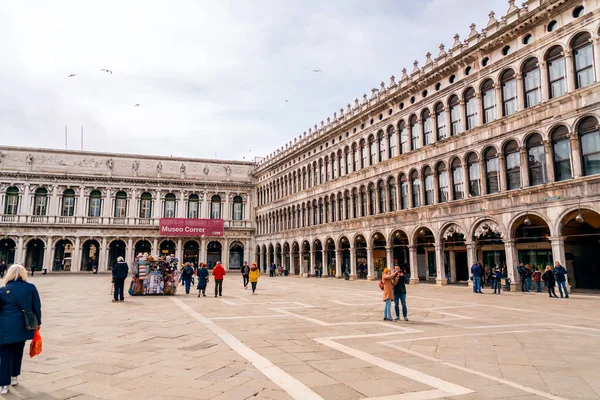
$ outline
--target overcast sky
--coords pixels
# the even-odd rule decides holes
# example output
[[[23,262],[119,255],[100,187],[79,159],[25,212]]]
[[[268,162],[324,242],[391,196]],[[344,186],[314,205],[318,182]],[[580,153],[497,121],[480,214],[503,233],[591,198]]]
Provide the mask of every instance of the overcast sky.
[[[467,38],[470,23],[476,23],[478,30],[487,24],[489,11],[494,10],[498,19],[508,11],[508,0],[301,0],[249,0],[97,1],[30,0],[0,2],[0,144],[64,149],[64,126],[68,125],[68,149],[80,149],[80,126],[85,126],[84,150],[242,160],[266,155],[340,109],[391,76],[400,77],[402,68],[411,69],[415,58],[423,65],[428,50],[437,57],[440,42],[450,47],[455,33]],[[104,68],[112,70],[113,74],[99,71]]]

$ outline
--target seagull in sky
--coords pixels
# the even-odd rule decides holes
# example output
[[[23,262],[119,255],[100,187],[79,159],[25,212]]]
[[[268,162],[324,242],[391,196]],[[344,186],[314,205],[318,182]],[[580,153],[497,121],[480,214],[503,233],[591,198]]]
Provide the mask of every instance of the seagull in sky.
[[[71,74],[67,77],[71,78],[69,77],[74,77],[77,75],[75,74]]]
[[[313,69],[313,72],[317,73],[323,71],[320,69]]]
[[[138,102],[136,105],[135,103],[135,107],[139,107],[140,105]]]
[[[112,74],[113,73],[112,70],[105,69],[101,69],[100,71],[105,72]]]

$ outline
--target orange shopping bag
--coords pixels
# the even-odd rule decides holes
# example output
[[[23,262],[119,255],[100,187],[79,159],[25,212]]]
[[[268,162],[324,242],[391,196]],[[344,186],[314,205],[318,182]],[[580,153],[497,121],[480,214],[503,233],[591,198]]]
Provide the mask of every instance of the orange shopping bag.
[[[40,354],[42,351],[42,339],[39,328],[34,332],[34,337],[30,344],[30,356],[31,358],[35,356]]]

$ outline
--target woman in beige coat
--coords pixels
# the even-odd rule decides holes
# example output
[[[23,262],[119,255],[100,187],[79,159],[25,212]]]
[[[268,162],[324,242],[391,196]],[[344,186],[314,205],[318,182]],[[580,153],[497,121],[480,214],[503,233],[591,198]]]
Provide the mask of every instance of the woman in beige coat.
[[[391,271],[386,267],[383,272],[382,283],[383,281],[383,301],[385,302],[384,313],[384,321],[392,321],[391,308],[391,303],[394,298],[393,288],[394,289]]]

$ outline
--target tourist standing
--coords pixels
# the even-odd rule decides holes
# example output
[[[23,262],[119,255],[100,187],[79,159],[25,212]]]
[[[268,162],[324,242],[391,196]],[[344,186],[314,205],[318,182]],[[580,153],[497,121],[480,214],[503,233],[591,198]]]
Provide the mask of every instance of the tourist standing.
[[[527,273],[526,269],[523,264],[523,262],[519,262],[518,266],[517,267],[517,271],[519,275],[521,284],[521,290],[522,292],[526,292],[526,283]]]
[[[33,264],[32,262],[31,269],[31,274],[32,278],[34,276],[34,272],[37,270],[37,266],[35,262]]]
[[[182,272],[182,279],[184,283],[185,287],[186,294],[189,294],[192,278],[193,278],[194,270],[191,266],[190,263],[185,263]]]
[[[395,266],[394,269],[393,281],[392,282],[394,286],[394,304],[396,317],[395,320],[398,321],[399,319],[399,300],[402,305],[402,313],[405,321],[408,321],[407,313],[406,296],[406,284],[409,283],[409,277],[402,272],[399,266]]]
[[[247,289],[247,287],[249,280],[249,276],[250,268],[248,265],[247,261],[245,261],[241,269],[241,273],[243,278],[243,283],[244,289]],[[255,265],[255,263],[252,264]]]
[[[567,270],[561,265],[559,261],[555,262],[554,272],[555,278],[559,289],[560,297],[563,298],[563,289],[564,291],[564,297],[569,299],[569,296],[566,285],[566,278]]]
[[[34,339],[34,331],[27,330],[25,324],[24,310],[33,312],[37,318],[38,325],[41,325],[41,302],[36,286],[27,282],[27,271],[22,265],[14,264],[8,270],[4,279],[4,287],[0,288],[0,327],[0,394],[4,395],[9,392],[9,386],[16,386],[21,372],[21,366],[25,341]]]
[[[481,264],[477,261],[476,263],[472,265],[471,269],[471,273],[473,278],[473,292],[482,294],[481,287],[481,280],[484,272],[482,266],[481,268]]]
[[[533,272],[533,279],[536,285],[536,291],[539,293],[541,293],[541,276],[542,274],[538,267],[537,269],[536,267],[534,274]]]
[[[7,269],[7,265],[5,261],[2,261],[0,264],[0,278],[3,278],[5,273]]]
[[[114,293],[113,302],[124,301],[124,286],[125,280],[128,276],[129,268],[121,256],[117,258],[117,263],[113,267],[112,272],[114,287]]]
[[[555,284],[556,280],[554,274],[550,265],[548,265],[545,272],[542,276],[542,277],[548,289],[549,298],[550,297],[558,298],[558,297],[555,292]]]
[[[251,284],[252,292],[254,296],[255,292],[257,285],[258,279],[260,275],[260,271],[256,264],[257,263],[253,263],[251,269],[250,267],[248,278]]]
[[[499,267],[497,265],[492,274],[492,283],[494,291],[494,294],[501,294],[501,285],[502,273]]]
[[[199,291],[198,297],[202,296],[206,298],[206,289],[209,279],[209,273],[207,269],[207,267],[205,263],[201,263],[200,267],[197,272],[198,280],[198,284],[197,288]]]
[[[391,303],[394,298],[394,293],[393,276],[391,272],[388,268],[385,268],[383,272],[382,282],[383,284],[383,301],[385,302],[384,311],[384,321],[392,321],[391,310]]]
[[[226,276],[226,272],[225,270],[221,264],[219,260],[215,266],[212,272],[213,277],[214,275],[215,281],[215,297],[220,296],[222,296],[222,285],[225,274]]]
[[[526,286],[527,292],[531,292],[532,274],[533,276],[531,265],[527,264],[525,267],[526,277]]]
[[[268,276],[273,277],[274,277],[275,264],[271,264],[269,269],[270,275]]]

